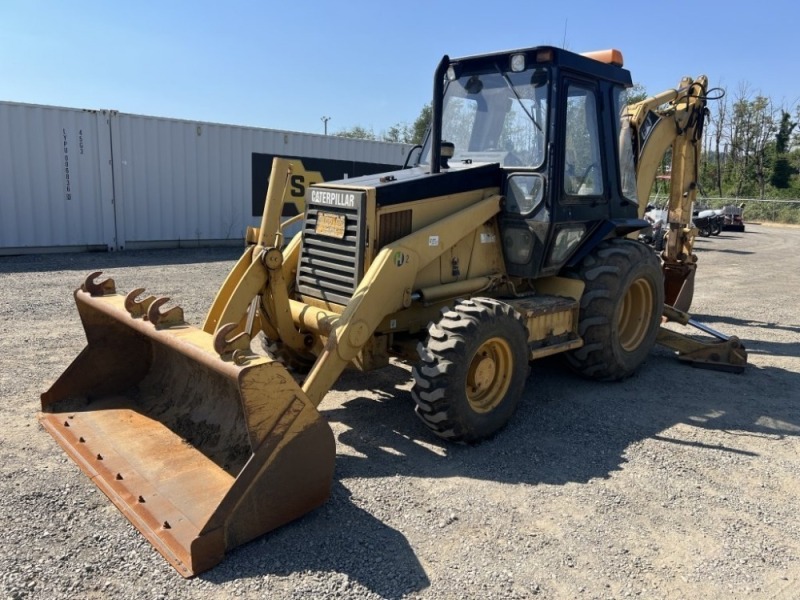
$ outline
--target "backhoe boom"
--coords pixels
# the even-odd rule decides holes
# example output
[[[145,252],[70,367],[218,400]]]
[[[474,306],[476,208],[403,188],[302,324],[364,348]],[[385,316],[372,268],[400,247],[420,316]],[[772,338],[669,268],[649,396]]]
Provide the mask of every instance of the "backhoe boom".
[[[708,81],[704,75],[695,79],[683,78],[677,89],[666,91],[629,106],[626,113],[634,139],[639,203],[639,217],[644,216],[651,190],[666,153],[671,150],[671,166],[669,172],[670,191],[667,216],[669,230],[666,245],[662,255],[662,267],[665,277],[665,302],[688,311],[692,300],[697,258],[692,252],[696,231],[691,227],[692,209],[697,194],[702,132],[706,111]]]

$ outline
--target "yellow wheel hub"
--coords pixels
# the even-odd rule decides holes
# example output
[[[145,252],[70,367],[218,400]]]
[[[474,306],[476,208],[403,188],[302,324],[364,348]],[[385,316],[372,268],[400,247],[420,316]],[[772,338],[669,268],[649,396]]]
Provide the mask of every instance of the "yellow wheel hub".
[[[511,349],[507,341],[500,338],[491,338],[483,343],[472,358],[468,371],[466,385],[466,397],[473,410],[480,413],[486,413],[497,407],[506,395],[510,384],[513,367],[513,362]]]
[[[641,278],[634,281],[626,293],[621,306],[618,321],[618,328],[620,344],[624,350],[630,352],[636,350],[645,338],[653,315],[653,308],[654,290],[648,280]]]

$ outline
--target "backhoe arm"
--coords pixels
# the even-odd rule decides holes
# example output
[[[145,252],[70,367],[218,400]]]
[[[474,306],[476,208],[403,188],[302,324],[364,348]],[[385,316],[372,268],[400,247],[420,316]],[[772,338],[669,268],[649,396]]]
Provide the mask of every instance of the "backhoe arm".
[[[669,227],[666,246],[662,254],[665,288],[664,320],[694,327],[711,335],[717,340],[709,342],[685,335],[662,326],[657,337],[658,343],[677,352],[679,359],[696,367],[741,372],[747,363],[747,352],[737,337],[720,333],[692,319],[686,312],[691,304],[697,261],[693,248],[696,231],[691,225],[693,206],[698,190],[700,146],[706,113],[708,82],[705,75],[693,80],[687,77],[681,80],[678,89],[666,91],[629,106],[627,111],[636,149],[637,191],[640,202],[638,215],[644,215],[651,189],[666,152],[671,149],[670,188],[667,220]]]
[[[694,80],[688,77],[681,80],[678,89],[666,91],[629,106],[627,112],[634,139],[640,217],[644,216],[651,189],[666,152],[671,149],[670,190],[668,217],[669,232],[665,249],[662,254],[665,283],[666,303],[686,310],[690,307],[697,258],[693,253],[695,232],[691,225],[693,203],[696,198],[699,169],[700,144],[706,111],[707,77],[701,76]]]
[[[637,190],[640,201],[640,217],[645,213],[646,202],[666,151],[672,148],[672,167],[670,171],[670,197],[668,209],[670,222],[686,227],[691,221],[691,208],[696,196],[699,167],[700,144],[706,111],[707,76],[700,76],[694,81],[687,77],[681,80],[679,88],[663,92],[627,107],[627,113],[634,136],[637,159]]]

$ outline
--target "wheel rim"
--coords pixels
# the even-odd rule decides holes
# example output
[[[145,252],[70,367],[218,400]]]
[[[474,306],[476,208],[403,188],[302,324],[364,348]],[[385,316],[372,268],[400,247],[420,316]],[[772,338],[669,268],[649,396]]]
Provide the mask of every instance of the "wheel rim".
[[[618,321],[619,342],[624,350],[630,352],[636,350],[645,338],[649,328],[653,314],[653,288],[646,279],[640,278],[633,282],[625,294],[622,304]]]
[[[506,340],[499,338],[491,338],[483,343],[472,358],[468,371],[466,385],[466,397],[472,409],[479,413],[485,413],[491,411],[499,405],[505,396],[510,385],[513,362],[510,344]]]

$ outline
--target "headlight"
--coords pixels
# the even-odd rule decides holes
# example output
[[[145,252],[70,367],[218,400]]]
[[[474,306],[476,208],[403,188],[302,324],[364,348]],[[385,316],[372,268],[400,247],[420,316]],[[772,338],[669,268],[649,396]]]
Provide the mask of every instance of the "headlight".
[[[556,265],[564,262],[581,240],[585,233],[585,228],[582,224],[578,226],[567,227],[560,230],[557,235],[551,251],[550,257],[548,261],[548,265]]]
[[[525,70],[526,58],[524,54],[515,54],[511,56],[510,64],[512,72],[521,72]]]
[[[504,244],[506,257],[511,262],[517,264],[527,264],[530,258],[533,249],[534,243],[533,237],[530,231],[526,229],[515,229],[511,228],[504,231]]]

